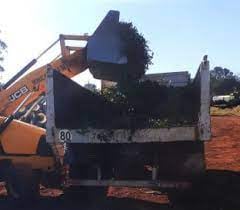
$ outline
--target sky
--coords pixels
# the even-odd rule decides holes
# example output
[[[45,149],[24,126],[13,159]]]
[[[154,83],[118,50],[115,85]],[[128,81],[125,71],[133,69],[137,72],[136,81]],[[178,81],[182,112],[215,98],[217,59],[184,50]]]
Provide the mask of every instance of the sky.
[[[147,73],[154,73],[176,71],[189,71],[193,77],[198,67],[203,56],[208,53],[211,67],[218,66],[229,68],[236,74],[240,73],[240,1],[236,0],[122,0],[20,0],[0,0],[0,39],[2,39],[8,44],[8,50],[3,64],[6,70],[2,76],[5,81],[18,71],[31,60],[58,38],[59,34],[92,34],[98,25],[109,10],[120,10],[120,19],[126,21],[131,21],[145,37],[150,47],[154,53],[153,64],[149,69]],[[60,53],[58,46],[38,62],[38,66],[46,63]],[[85,73],[77,79],[82,83],[95,82],[89,73]]]

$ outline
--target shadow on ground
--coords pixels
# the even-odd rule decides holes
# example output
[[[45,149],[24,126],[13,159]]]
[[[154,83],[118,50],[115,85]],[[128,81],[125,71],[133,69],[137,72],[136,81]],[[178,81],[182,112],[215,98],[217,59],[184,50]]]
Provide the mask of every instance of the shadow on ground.
[[[14,202],[6,196],[0,196],[0,210],[15,210],[19,209],[30,210],[235,210],[240,209],[240,177],[239,173],[228,171],[209,171],[206,177],[198,183],[197,187],[186,196],[182,199],[178,199],[175,204],[160,204],[136,199],[124,198],[108,197],[101,199],[98,197],[90,197],[84,198],[80,196],[74,199],[71,199],[63,195],[56,197],[41,196],[39,200],[25,203],[18,203]]]
[[[42,197],[34,203],[16,203],[9,199],[5,196],[0,197],[0,210],[13,210],[22,209],[26,210],[30,209],[39,210],[92,210],[147,210],[161,210],[159,209],[167,210],[171,208],[167,205],[162,205],[149,202],[136,200],[132,199],[122,198],[108,198],[105,200],[100,201],[96,199],[89,200],[81,200],[81,198],[77,201],[72,201],[64,199],[64,196],[56,197]]]

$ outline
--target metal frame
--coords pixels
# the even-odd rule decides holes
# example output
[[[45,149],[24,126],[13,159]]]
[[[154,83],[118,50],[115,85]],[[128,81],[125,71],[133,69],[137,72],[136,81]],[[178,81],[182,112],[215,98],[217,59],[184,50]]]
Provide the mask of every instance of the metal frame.
[[[83,41],[89,41],[87,40],[91,37],[87,35],[65,35],[61,34],[60,36],[59,34],[59,38],[61,50],[62,57],[64,58],[70,55],[70,51],[82,50],[81,49],[83,48],[79,47],[71,46],[66,46],[65,40],[66,42],[66,40]]]
[[[209,140],[210,140],[211,136],[211,128],[210,109],[210,72],[209,74],[210,67],[208,59],[207,61],[207,56],[204,56],[204,58],[201,64],[200,65],[198,72],[200,83],[200,103],[199,118],[198,127],[199,135],[199,139],[204,141]]]
[[[55,119],[54,103],[53,84],[52,80],[51,79],[53,75],[53,70],[49,64],[47,67],[46,94],[46,103],[50,105],[51,106],[47,106],[47,114],[46,133],[46,140],[50,145],[54,154],[56,170],[61,170],[61,166],[63,165],[63,158],[61,158],[61,151],[64,151],[64,145],[57,141],[54,135],[55,123],[54,119]]]
[[[47,142],[52,143],[55,138],[54,137],[55,119],[54,102],[53,85],[52,76],[53,78],[53,70],[50,65],[49,67],[48,65],[47,70],[47,78],[46,83],[47,81],[46,88],[46,97],[47,109],[46,113],[47,117],[46,130],[46,136]]]
[[[197,139],[197,134],[195,125],[191,127],[174,127],[170,128],[148,129],[139,129],[132,133],[131,130],[123,129],[106,130],[102,129],[91,129],[85,130],[77,129],[63,130],[70,132],[71,136],[71,143],[96,143],[100,144],[109,143],[115,144],[122,143],[137,143],[160,142],[165,142],[188,141],[193,141]],[[58,134],[64,129],[54,128],[56,136],[54,137],[58,139]]]
[[[174,188],[183,189],[189,188],[191,185],[191,183],[182,181],[183,182],[160,180],[153,180],[155,181],[147,180],[88,180],[74,179],[70,179],[64,184],[67,186],[108,186],[127,187],[158,187],[162,189],[170,189]]]

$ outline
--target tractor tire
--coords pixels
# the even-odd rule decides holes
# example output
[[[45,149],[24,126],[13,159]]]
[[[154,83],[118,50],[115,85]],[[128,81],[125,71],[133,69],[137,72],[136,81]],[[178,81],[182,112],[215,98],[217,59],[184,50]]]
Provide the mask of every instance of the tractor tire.
[[[30,168],[25,166],[24,167],[20,167],[16,168],[11,164],[7,167],[5,175],[5,180],[7,192],[9,197],[14,200],[24,202],[28,202],[28,203],[37,199],[38,198],[40,189],[39,184],[39,178],[37,173],[35,172]]]

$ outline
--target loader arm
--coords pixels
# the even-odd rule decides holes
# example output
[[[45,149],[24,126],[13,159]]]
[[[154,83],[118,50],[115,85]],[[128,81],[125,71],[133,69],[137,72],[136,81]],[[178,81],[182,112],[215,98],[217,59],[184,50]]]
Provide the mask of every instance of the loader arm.
[[[37,99],[40,95],[44,93],[45,89],[46,65],[45,65],[31,72],[24,76],[8,88],[0,92],[0,115],[7,116],[11,114],[21,102],[28,92],[33,92],[32,97],[25,103],[25,107]],[[50,63],[49,64],[55,69],[56,69],[66,76],[70,78],[82,72],[87,69],[87,65],[85,57],[86,57],[84,48],[78,49],[73,53],[66,56],[60,58]]]

